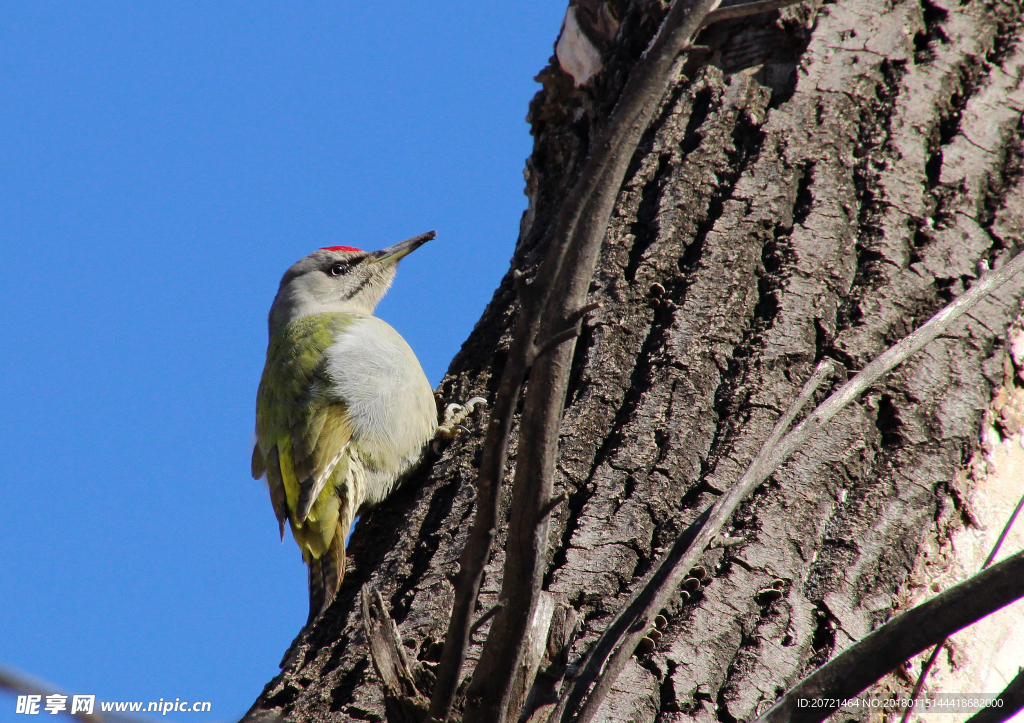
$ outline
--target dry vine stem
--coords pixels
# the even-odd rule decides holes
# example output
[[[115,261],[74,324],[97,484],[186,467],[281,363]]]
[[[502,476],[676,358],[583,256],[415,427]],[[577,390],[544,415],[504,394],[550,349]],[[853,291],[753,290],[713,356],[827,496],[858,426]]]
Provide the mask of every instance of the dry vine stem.
[[[550,719],[551,723],[588,723],[594,716],[646,630],[650,628],[655,614],[663,608],[683,577],[730,518],[740,503],[780,465],[850,403],[879,379],[947,329],[950,324],[1010,278],[1024,269],[1024,252],[1020,252],[998,270],[988,272],[970,289],[934,315],[928,322],[877,357],[820,405],[794,429],[773,445],[774,431],[760,453],[734,487],[685,531],[593,647],[576,678],[568,685]],[[596,681],[596,685],[575,717],[574,713],[590,685]],[[808,383],[797,400],[808,393]],[[690,540],[681,545],[684,537]]]
[[[521,274],[517,275],[521,310],[489,424],[478,478],[477,513],[460,561],[453,609],[431,702],[429,719],[445,722],[451,710],[469,642],[471,619],[494,535],[498,509],[498,490],[505,468],[509,432],[526,370],[533,364],[531,388],[524,407],[502,594],[506,604],[496,615],[468,693],[464,720],[468,723],[502,723],[510,716],[518,718],[518,710],[509,710],[514,671],[521,667],[526,631],[537,604],[548,542],[548,514],[542,514],[549,504],[559,431],[574,341],[568,330],[577,326],[605,230],[629,163],[662,98],[681,56],[719,0],[674,0],[655,38],[632,72],[617,105],[561,211],[549,248],[533,283],[527,285]],[[554,347],[548,341],[565,337],[567,342]]]

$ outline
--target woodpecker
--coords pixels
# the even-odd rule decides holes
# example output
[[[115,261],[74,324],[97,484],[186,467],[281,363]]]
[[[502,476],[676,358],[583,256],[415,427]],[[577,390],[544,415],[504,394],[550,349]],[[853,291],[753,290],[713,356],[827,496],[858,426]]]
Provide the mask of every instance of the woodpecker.
[[[345,540],[356,514],[386,498],[416,462],[439,428],[432,389],[414,352],[396,330],[372,314],[393,281],[399,260],[436,236],[431,231],[373,253],[347,246],[321,247],[286,270],[269,313],[269,343],[256,403],[256,442],[251,461],[254,479],[266,478],[282,541],[287,520],[308,568],[309,624],[331,604],[345,573]],[[443,431],[450,433],[456,421],[453,411],[466,411],[449,409]]]

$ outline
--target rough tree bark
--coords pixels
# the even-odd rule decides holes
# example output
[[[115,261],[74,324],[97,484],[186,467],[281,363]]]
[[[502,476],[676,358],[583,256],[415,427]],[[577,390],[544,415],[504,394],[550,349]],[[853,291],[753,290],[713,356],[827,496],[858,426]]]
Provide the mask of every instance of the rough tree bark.
[[[563,426],[556,488],[569,495],[551,519],[552,553],[545,587],[584,621],[571,657],[581,656],[664,547],[741,473],[815,364],[824,355],[855,371],[960,293],[977,275],[979,262],[999,264],[1024,236],[1024,25],[1021,0],[842,0],[836,4],[811,3],[709,26],[698,41],[710,49],[707,64],[676,83],[631,163],[605,242],[589,300],[605,304],[589,318],[578,341]],[[941,520],[964,513],[956,473],[972,454],[992,385],[1003,381],[1003,337],[1024,296],[1024,280],[1016,278],[846,411],[769,481],[735,516],[729,544],[704,553],[712,583],[695,598],[669,606],[665,632],[653,654],[635,658],[601,711],[606,721],[748,720],[798,678],[887,619],[923,541],[947,534]],[[385,720],[384,693],[369,661],[358,592],[367,581],[380,591],[412,659],[437,661],[452,600],[451,574],[472,520],[479,436],[461,439],[423,467],[409,485],[362,521],[349,546],[354,563],[331,610],[285,654],[282,670],[248,713],[251,720]],[[666,7],[656,0],[621,0],[613,4],[621,25],[605,50],[603,71],[579,89],[553,58],[528,114],[536,144],[526,170],[527,209],[518,245],[537,264],[564,195]],[[445,401],[493,395],[517,309],[512,279],[507,276],[438,390]],[[504,535],[500,528],[481,594],[480,613],[497,603]],[[776,581],[783,599],[767,605],[756,593]],[[484,624],[469,652],[468,676],[486,632]]]

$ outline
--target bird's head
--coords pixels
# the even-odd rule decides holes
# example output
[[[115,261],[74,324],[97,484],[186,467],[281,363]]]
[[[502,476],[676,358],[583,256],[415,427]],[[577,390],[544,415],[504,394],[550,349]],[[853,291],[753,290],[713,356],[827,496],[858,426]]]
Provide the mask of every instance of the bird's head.
[[[322,248],[301,259],[290,267],[283,276],[268,318],[270,337],[283,326],[298,318],[320,313],[345,312],[371,314],[390,286],[395,276],[399,260],[436,236],[432,231],[411,238],[379,251],[367,252],[348,246],[335,246]]]

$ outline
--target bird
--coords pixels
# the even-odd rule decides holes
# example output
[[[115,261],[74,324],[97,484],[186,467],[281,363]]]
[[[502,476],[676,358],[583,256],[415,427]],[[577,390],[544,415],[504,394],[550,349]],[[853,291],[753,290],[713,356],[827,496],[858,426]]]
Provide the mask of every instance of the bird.
[[[251,465],[254,479],[266,478],[282,542],[287,521],[308,568],[309,608],[307,626],[326,610],[336,596],[345,573],[345,541],[354,519],[363,510],[384,501],[416,464],[440,427],[433,391],[413,350],[395,329],[372,313],[395,279],[398,261],[437,235],[432,230],[373,253],[351,246],[322,247],[296,262],[284,273],[268,316],[268,349],[256,402],[256,438]],[[464,409],[449,404],[443,431],[450,435]]]

